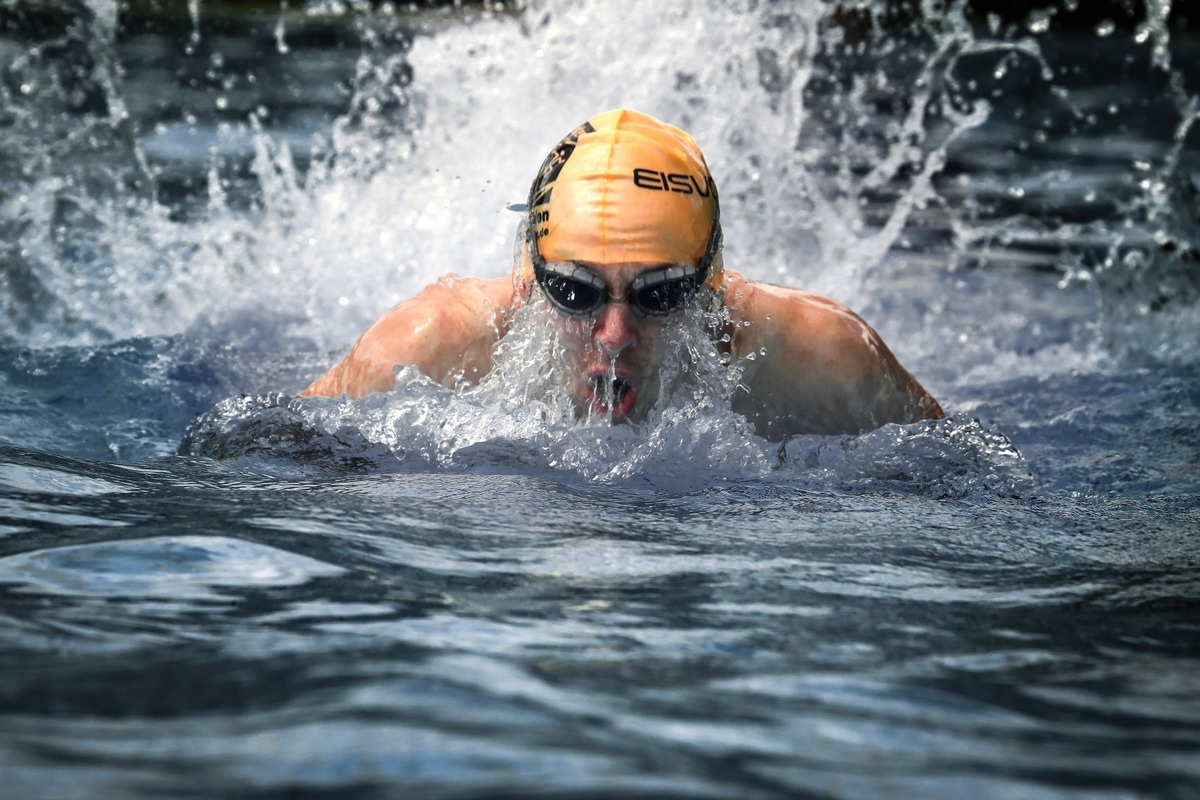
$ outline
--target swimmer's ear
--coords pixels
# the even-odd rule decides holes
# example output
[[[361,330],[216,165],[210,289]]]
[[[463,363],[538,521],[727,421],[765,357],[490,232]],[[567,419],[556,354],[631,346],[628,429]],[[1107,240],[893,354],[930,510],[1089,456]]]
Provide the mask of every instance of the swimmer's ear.
[[[524,217],[519,225],[513,247],[513,267],[512,272],[514,288],[519,299],[523,302],[527,302],[530,297],[535,274],[530,249],[532,244],[531,228],[528,217]]]
[[[708,265],[707,283],[717,293],[723,293],[724,275],[723,248],[723,234],[719,220],[714,220],[707,251],[704,258]]]
[[[530,286],[526,281],[522,280],[514,273],[514,286],[517,297],[521,303],[528,303],[530,296]]]

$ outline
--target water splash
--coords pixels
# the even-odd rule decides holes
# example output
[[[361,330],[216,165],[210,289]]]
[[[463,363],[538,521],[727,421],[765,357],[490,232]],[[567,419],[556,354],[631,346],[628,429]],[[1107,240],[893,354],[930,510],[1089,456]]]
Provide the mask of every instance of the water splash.
[[[927,16],[902,40],[879,9],[844,19],[815,4],[794,8],[701,6],[669,12],[641,6],[617,24],[603,2],[562,3],[541,1],[514,15],[484,11],[446,31],[436,15],[416,39],[396,32],[394,16],[364,14],[358,31],[366,50],[349,81],[348,108],[329,130],[303,148],[306,172],[296,166],[297,146],[263,125],[265,111],[215,126],[205,176],[208,217],[177,224],[153,203],[137,204],[117,186],[81,191],[76,203],[97,217],[107,204],[114,207],[88,235],[97,262],[88,269],[112,275],[104,294],[75,283],[74,251],[55,243],[50,227],[27,230],[21,249],[46,253],[27,268],[32,280],[54,283],[46,299],[28,301],[47,321],[22,308],[28,321],[11,335],[68,342],[189,330],[222,331],[236,342],[341,347],[378,312],[444,271],[500,274],[515,220],[503,207],[524,194],[531,169],[560,134],[602,109],[630,104],[693,130],[721,178],[731,262],[754,276],[804,283],[852,302],[860,284],[912,216],[936,198],[932,178],[940,171],[947,146],[986,117],[986,105],[960,98],[951,78],[956,61],[987,46],[972,39],[959,2],[942,15]],[[231,208],[225,186],[243,162],[222,157],[249,142],[254,153],[248,166],[259,184],[252,208]],[[87,85],[122,118],[120,82],[93,83],[82,71],[54,92],[65,97]],[[222,75],[221,58],[203,70],[211,89],[201,100],[218,104],[245,75]],[[262,308],[290,310],[247,329],[242,320]],[[587,60],[574,59],[582,29],[599,52]],[[903,99],[906,111],[882,121],[875,110]],[[34,177],[23,195],[63,192]],[[113,60],[112,33],[90,45]],[[137,162],[140,143],[131,137],[122,144]],[[546,104],[546,87],[571,87]],[[87,324],[50,324],[80,313]],[[199,4],[188,7],[198,33]],[[56,316],[43,313],[50,303],[64,307]],[[78,30],[100,25],[93,13]],[[630,73],[648,77],[630,86]]]
[[[187,0],[188,15],[192,26],[192,30],[188,42],[188,55],[192,54],[196,45],[200,44],[201,36],[201,29],[200,25],[201,15],[201,0]]]
[[[189,429],[180,450],[183,455],[236,459],[289,475],[296,471],[425,470],[543,473],[601,483],[685,490],[752,480],[787,480],[850,492],[883,491],[918,494],[948,501],[980,496],[1027,499],[1036,494],[1036,482],[1014,444],[1000,432],[968,417],[904,426],[890,425],[862,436],[799,436],[779,445],[756,436],[750,423],[732,411],[730,399],[738,384],[738,365],[727,365],[703,327],[712,322],[697,310],[663,329],[670,356],[663,365],[659,400],[645,421],[614,425],[603,416],[580,413],[564,387],[565,351],[558,328],[538,316],[553,313],[540,302],[521,309],[512,331],[501,343],[497,367],[476,386],[445,390],[413,368],[398,369],[396,390],[359,399],[299,398],[277,395],[230,399],[201,417]]]
[[[730,401],[740,370],[725,365],[703,326],[712,323],[700,309],[679,315],[664,327],[665,353],[656,404],[646,420],[629,426],[577,407],[566,388],[569,363],[563,337],[569,335],[550,317],[556,313],[539,301],[517,310],[511,332],[499,343],[495,368],[477,383],[451,390],[439,386],[413,368],[397,369],[396,390],[359,399],[293,398],[283,395],[235,398],[222,403],[191,426],[180,449],[183,454],[222,458],[262,457],[324,469],[509,469],[514,468],[559,471],[603,482],[683,479],[697,481],[711,475],[764,476],[775,467],[774,446],[754,436],[750,424],[731,410]]]
[[[728,263],[753,277],[806,286],[865,310],[909,367],[970,401],[977,385],[996,374],[1054,373],[1106,365],[1100,343],[1119,339],[1111,319],[1155,319],[1158,329],[1126,337],[1133,352],[1195,351],[1196,200],[1188,172],[1197,106],[1164,27],[1170,4],[1147,5],[1147,27],[1125,37],[1166,88],[1161,98],[1175,135],[1164,151],[1141,139],[1132,169],[1096,174],[1078,152],[1134,106],[1110,112],[1042,44],[1068,10],[978,25],[965,1],[920,5],[906,12],[881,1],[834,8],[817,4],[700,4],[672,10],[638,5],[617,23],[600,0],[537,0],[518,12],[456,10],[416,17],[355,3],[353,23],[329,3],[269,15],[260,37],[283,65],[322,63],[305,55],[304,28],[332,18],[363,50],[342,77],[309,81],[306,90],[335,94],[335,112],[321,124],[284,123],[285,103],[238,101],[269,76],[241,65],[201,31],[201,5],[188,5],[193,52],[180,62],[201,88],[180,97],[177,116],[137,127],[147,110],[125,94],[132,62],[123,62],[111,4],[76,5],[67,25],[40,38],[9,38],[0,105],[16,123],[4,129],[3,263],[0,337],[26,346],[89,345],[144,335],[185,333],[251,350],[341,349],[383,310],[446,271],[495,277],[507,270],[517,202],[546,149],[582,120],[610,106],[631,105],[691,129],[705,150],[722,190]],[[400,394],[427,399],[425,425],[450,424],[449,402],[482,402],[469,392],[447,398],[409,383]],[[1002,279],[1007,268],[1055,273],[1042,295],[1014,296]],[[542,403],[540,424],[570,416],[541,376],[528,377],[524,397]],[[447,451],[434,440],[429,453],[460,452],[486,445],[464,421]],[[1031,308],[1072,307],[1063,325],[1030,321]],[[905,269],[943,279],[909,291]],[[1078,205],[1064,210],[1053,203],[1077,194]],[[275,49],[286,20],[287,54]],[[481,412],[480,426],[505,424]],[[1127,35],[1103,28],[1106,43]],[[1030,106],[1046,118],[1029,125]],[[1173,314],[1177,336],[1160,321]],[[369,405],[354,413],[386,413]]]
[[[1145,20],[1137,26],[1134,36],[1135,41],[1139,43],[1151,42],[1151,62],[1154,67],[1168,72],[1171,68],[1171,57],[1169,47],[1170,34],[1168,24],[1172,5],[1171,0],[1145,0]]]
[[[274,34],[277,52],[282,55],[288,54],[290,50],[285,37],[285,20],[288,7],[286,0],[281,0],[279,17],[274,30]]]

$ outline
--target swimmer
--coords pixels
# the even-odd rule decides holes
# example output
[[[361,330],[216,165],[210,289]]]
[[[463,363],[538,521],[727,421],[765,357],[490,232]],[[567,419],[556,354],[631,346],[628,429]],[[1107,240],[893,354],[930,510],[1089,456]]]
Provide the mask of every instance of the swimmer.
[[[711,331],[719,347],[743,370],[731,403],[766,439],[779,440],[793,434],[861,433],[884,425],[944,417],[939,404],[900,364],[872,327],[844,306],[809,292],[750,280],[723,267],[718,193],[700,149],[688,133],[644,114],[622,109],[599,114],[569,134],[546,158],[532,186],[518,234],[514,267],[509,275],[494,280],[447,276],[391,309],[369,327],[344,358],[302,392],[306,395],[355,397],[393,389],[396,365],[414,366],[445,387],[475,383],[492,369],[495,345],[510,331],[520,307],[543,297],[568,353],[567,389],[581,415],[591,412],[620,422],[642,420],[657,399],[658,369],[666,353],[661,331],[671,317],[693,307],[725,308],[724,325]]]

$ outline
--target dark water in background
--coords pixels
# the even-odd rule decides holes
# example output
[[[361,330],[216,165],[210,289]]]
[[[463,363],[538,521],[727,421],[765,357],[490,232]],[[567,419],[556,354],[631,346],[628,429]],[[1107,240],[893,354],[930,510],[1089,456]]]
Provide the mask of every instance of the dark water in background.
[[[1197,146],[1198,45],[1194,34],[1136,20],[1187,16],[1182,4],[1130,4],[1136,21],[1047,4],[1022,15],[971,16],[958,4],[938,19],[839,17],[814,3],[628,10],[618,22],[603,3],[536,3],[521,13],[338,14],[336,3],[231,20],[199,3],[147,18],[96,1],[49,16],[0,1],[0,509],[0,776],[12,797],[555,796],[1188,798],[1200,795],[1200,490]],[[501,391],[458,397],[406,378],[396,393],[351,403],[289,398],[388,305],[448,270],[497,276],[505,267],[517,202],[544,150],[584,117],[627,103],[694,131],[722,185],[730,263],[752,275],[823,290],[862,312],[953,415],[947,422],[770,444],[745,433],[719,408],[676,409],[646,431],[545,425]]]

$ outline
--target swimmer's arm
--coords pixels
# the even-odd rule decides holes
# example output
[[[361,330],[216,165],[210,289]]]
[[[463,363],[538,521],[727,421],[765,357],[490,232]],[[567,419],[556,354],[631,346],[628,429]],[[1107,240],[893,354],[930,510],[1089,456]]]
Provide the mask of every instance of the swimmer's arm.
[[[491,349],[502,332],[504,310],[511,301],[511,282],[506,278],[493,280],[461,279],[447,276],[415,296],[393,307],[368,328],[343,359],[305,389],[303,395],[338,396],[344,393],[355,399],[372,392],[393,390],[395,366],[415,366],[438,383],[450,387],[462,380],[477,382],[491,367]]]
[[[904,369],[879,336],[867,323],[839,303],[807,292],[745,281],[734,275],[733,296],[728,299],[735,318],[749,323],[734,333],[734,357],[755,353],[753,361],[744,361],[743,390],[734,403],[769,438],[797,433],[859,433],[888,424],[941,418],[945,415],[936,400]]]

